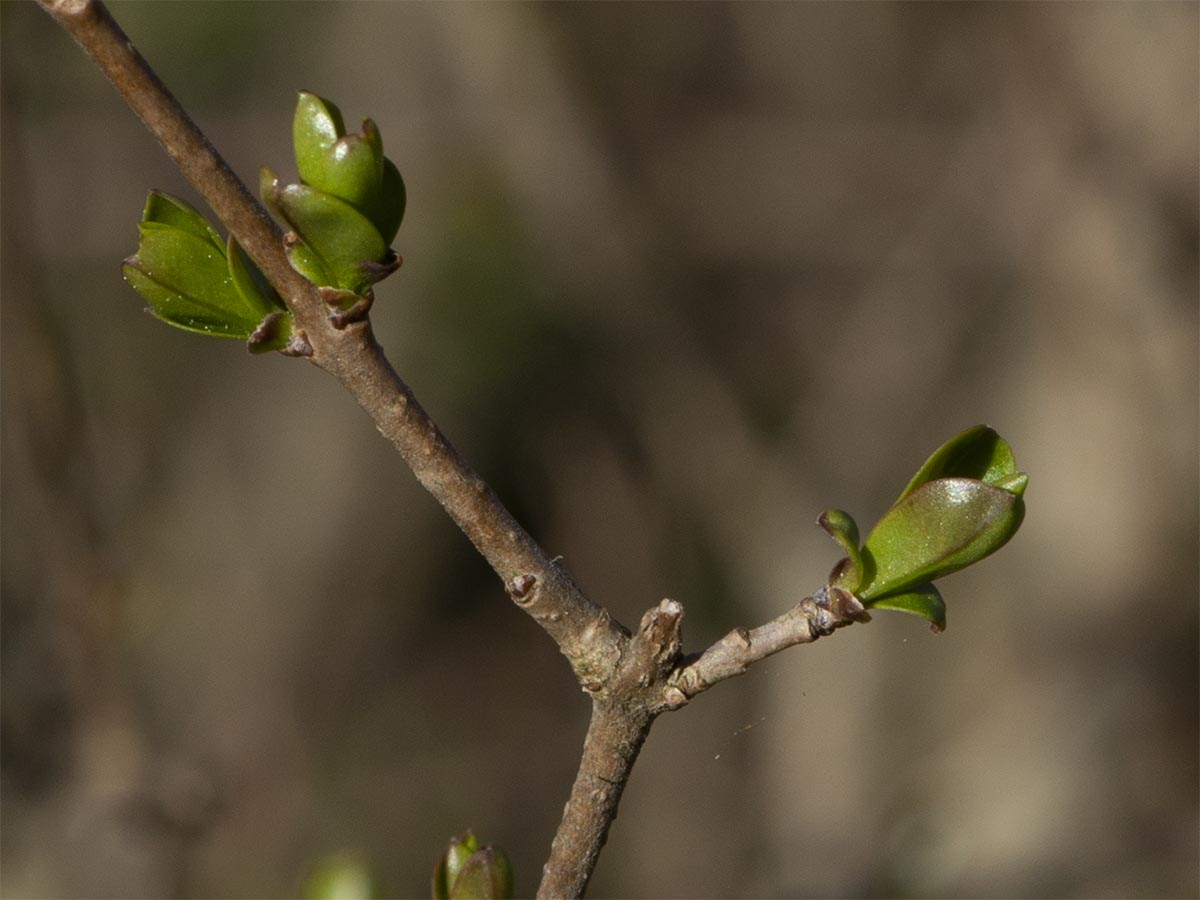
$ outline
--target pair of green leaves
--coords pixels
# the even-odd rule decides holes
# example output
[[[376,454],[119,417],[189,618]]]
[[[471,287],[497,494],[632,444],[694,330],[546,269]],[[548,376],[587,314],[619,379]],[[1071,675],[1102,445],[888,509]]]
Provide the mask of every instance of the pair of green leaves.
[[[1023,496],[1029,476],[1018,471],[1010,446],[991,428],[980,425],[961,433],[933,453],[860,547],[858,527],[850,515],[837,509],[824,512],[817,521],[848,553],[832,571],[829,584],[851,591],[867,608],[892,609],[916,614],[930,621],[936,632],[945,628],[945,603],[932,581],[965,567],[995,552],[1015,534],[1025,515]]]
[[[346,134],[341,114],[334,104],[306,91],[300,93],[293,124],[293,140],[301,184],[284,185],[266,168],[261,174],[264,203],[291,229],[285,244],[291,266],[316,285],[331,308],[331,319],[340,326],[364,315],[373,300],[372,285],[397,269],[401,260],[389,247],[401,224],[406,204],[405,186],[396,165],[383,155],[382,139],[373,120],[364,119],[361,134]],[[150,312],[167,323],[201,334],[246,339],[252,352],[290,349],[293,335],[292,314],[233,237],[224,242],[200,213],[178,198],[156,191],[150,193],[140,225],[138,250],[122,266],[125,278],[148,303]]]
[[[432,893],[434,900],[507,900],[514,896],[512,866],[503,851],[493,845],[480,847],[477,838],[470,830],[452,840],[436,864],[432,880]]]
[[[126,280],[148,302],[150,313],[174,326],[204,334],[248,340],[250,352],[284,349],[292,336],[292,315],[232,235],[224,242],[201,214],[183,200],[155,190],[149,195],[139,227],[138,253],[126,259],[121,270]]]

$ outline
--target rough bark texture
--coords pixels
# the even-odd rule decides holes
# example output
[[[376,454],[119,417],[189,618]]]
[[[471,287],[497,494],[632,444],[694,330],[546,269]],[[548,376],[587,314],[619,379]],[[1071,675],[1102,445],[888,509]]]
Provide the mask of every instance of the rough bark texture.
[[[537,893],[538,898],[582,897],[586,889],[611,826],[616,817],[618,805],[634,763],[649,732],[653,717],[643,710],[626,710],[607,702],[596,702],[594,706],[578,772],[565,808],[562,821],[552,843],[550,856],[543,869],[543,878]]]

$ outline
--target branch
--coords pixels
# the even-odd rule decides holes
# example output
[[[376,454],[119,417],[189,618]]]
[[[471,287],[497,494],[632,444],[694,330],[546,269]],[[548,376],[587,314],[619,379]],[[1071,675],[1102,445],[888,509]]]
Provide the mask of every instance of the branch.
[[[679,667],[671,674],[664,692],[664,702],[672,709],[680,707],[696,695],[731,677],[744,674],[752,664],[792,646],[808,643],[852,623],[869,621],[870,617],[860,601],[851,593],[840,588],[825,586],[774,620],[754,629],[736,628],[692,661]]]
[[[571,664],[582,686],[593,698],[593,713],[575,782],[545,867],[538,897],[580,897],[586,889],[636,758],[655,718],[781,649],[811,641],[849,623],[870,619],[861,603],[844,589],[826,587],[771,622],[752,630],[736,629],[697,657],[685,658],[681,652],[682,605],[666,599],[644,615],[636,634],[631,635],[579,589],[566,571],[547,555],[515,520],[488,485],[462,459],[388,362],[366,319],[335,329],[315,287],[291,268],[284,251],[283,234],[144,61],[99,0],[37,0],[89,54],[264,273],[291,310],[302,338],[295,350],[336,378],[370,415],[379,431],[394,445],[421,483],[439,502],[501,578],[511,598],[547,631]]]
[[[492,490],[462,459],[387,361],[367,321],[338,330],[329,322],[324,304],[313,285],[292,269],[285,255],[282,232],[207,140],[118,26],[102,3],[91,0],[38,0],[94,60],[207,203],[247,251],[290,308],[307,345],[303,354],[338,380],[370,415],[380,432],[393,443],[422,485],[433,495],[499,575],[513,599],[551,635],[585,686],[601,684],[615,665],[624,632],[608,613],[585,595],[561,565],[549,559],[533,538],[519,525]]]
[[[578,772],[559,827],[552,842],[550,856],[543,868],[543,877],[536,896],[542,898],[578,898],[584,895],[611,826],[616,817],[618,805],[634,763],[649,732],[654,717],[644,713],[632,716],[617,706],[596,702],[594,706]]]
[[[619,663],[608,682],[594,696],[592,714],[580,766],[538,890],[537,898],[582,897],[617,811],[618,804],[633,765],[655,718],[664,708],[660,700],[663,685],[679,658],[683,606],[668,598],[644,614],[636,634],[628,640]]]

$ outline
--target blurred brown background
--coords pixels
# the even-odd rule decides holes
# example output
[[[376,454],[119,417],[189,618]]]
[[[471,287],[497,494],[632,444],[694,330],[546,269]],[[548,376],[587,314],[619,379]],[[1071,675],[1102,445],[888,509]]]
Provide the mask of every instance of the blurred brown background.
[[[686,603],[689,649],[700,649],[736,624],[758,625],[822,583],[838,552],[812,523],[822,508],[842,506],[869,527],[935,445],[976,421],[996,426],[1031,476],[1025,528],[998,557],[944,582],[950,629],[937,638],[918,620],[893,614],[776,658],[657,723],[590,891],[595,897],[1176,897],[1197,895],[1197,229],[1198,7],[1195,3],[540,5],[113,3],[118,20],[235,168],[253,184],[260,163],[291,174],[290,115],[298,87],[335,98],[351,121],[373,115],[410,188],[401,272],[381,286],[373,319],[393,362],[465,455],[592,594],[628,624],[664,595]],[[588,710],[564,663],[345,394],[311,365],[173,331],[150,318],[117,274],[150,187],[197,198],[108,84],[33,4],[3,3],[3,891],[6,896],[285,897],[319,853],[348,846],[366,852],[395,896],[422,896],[442,842],[468,825],[511,852],[521,893],[532,893],[573,774]]]

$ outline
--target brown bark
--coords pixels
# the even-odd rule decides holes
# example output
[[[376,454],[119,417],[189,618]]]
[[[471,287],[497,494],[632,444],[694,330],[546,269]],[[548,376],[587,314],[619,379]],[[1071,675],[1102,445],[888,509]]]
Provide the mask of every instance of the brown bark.
[[[388,362],[366,319],[335,327],[317,289],[291,268],[284,251],[284,236],[135,49],[98,0],[38,0],[93,59],[252,258],[291,309],[302,341],[294,349],[334,377],[350,392],[413,471],[496,571],[513,601],[543,627],[570,662],[582,687],[593,697],[593,713],[576,778],[544,870],[538,897],[580,897],[587,887],[633,765],[657,715],[683,706],[694,696],[788,646],[811,642],[839,627],[869,618],[858,601],[845,591],[825,587],[773,621],[753,630],[738,628],[703,653],[689,660],[681,654],[682,605],[666,599],[646,613],[633,636],[580,590],[569,574],[519,525],[484,480],[462,459]]]

